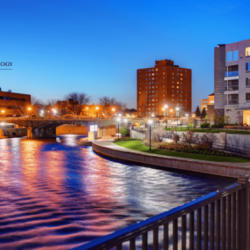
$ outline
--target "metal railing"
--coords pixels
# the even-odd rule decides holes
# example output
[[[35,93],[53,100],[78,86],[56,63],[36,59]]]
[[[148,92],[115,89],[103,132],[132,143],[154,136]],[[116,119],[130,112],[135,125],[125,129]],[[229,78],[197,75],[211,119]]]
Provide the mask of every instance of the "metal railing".
[[[238,76],[238,74],[239,76],[238,71],[228,71],[230,72],[225,72],[225,77],[227,77]]]
[[[230,86],[226,87],[228,86],[225,87],[225,91],[234,91],[238,90],[239,86],[238,88],[238,85],[233,85],[235,86]]]
[[[230,100],[229,98],[228,102],[229,106],[231,104],[238,104],[239,102],[239,100],[237,99],[232,99]]]
[[[214,250],[224,249],[235,250],[245,250],[250,249],[249,244],[249,183],[248,176],[239,176],[237,182],[225,188],[218,190],[185,204],[136,224],[132,225],[106,236],[99,238],[79,247],[73,248],[76,250],[107,250],[112,248],[117,250],[126,249],[134,250],[138,248],[145,250],[149,247],[155,250],[162,249],[167,250],[171,246],[173,250],[181,249]],[[152,241],[151,239],[150,234],[152,234]]]

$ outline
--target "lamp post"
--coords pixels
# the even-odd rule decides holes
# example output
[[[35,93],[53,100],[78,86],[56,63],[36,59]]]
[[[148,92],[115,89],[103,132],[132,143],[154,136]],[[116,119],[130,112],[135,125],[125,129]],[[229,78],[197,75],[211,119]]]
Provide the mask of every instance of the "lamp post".
[[[28,107],[28,110],[29,112],[28,113],[30,118],[31,108],[32,107]]]
[[[119,117],[117,117],[118,129],[118,142],[119,140],[119,123],[121,120],[121,118]]]
[[[153,120],[150,120],[148,121],[149,125],[149,138],[150,136],[149,145],[149,151],[151,151],[151,126],[153,122]]]
[[[94,108],[96,109],[96,117],[98,117],[98,111],[99,107]]]
[[[113,115],[111,116],[114,116],[115,108],[112,108]]]
[[[177,128],[178,126],[178,121],[179,111],[179,107],[176,107],[176,111],[177,121]]]
[[[164,108],[166,111],[166,115],[165,115],[165,111],[164,113],[164,116],[166,116],[168,116],[168,105],[166,104],[165,103]]]
[[[1,113],[4,114],[5,112],[5,110],[1,110]]]

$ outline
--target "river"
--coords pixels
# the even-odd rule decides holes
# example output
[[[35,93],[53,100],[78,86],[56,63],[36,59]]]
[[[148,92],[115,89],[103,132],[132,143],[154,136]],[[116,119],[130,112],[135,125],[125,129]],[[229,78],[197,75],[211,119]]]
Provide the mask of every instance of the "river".
[[[197,175],[167,171],[111,160],[100,156],[93,152],[91,147],[77,146],[77,140],[81,137],[74,135],[65,135],[63,144],[52,141],[32,140],[17,138],[0,140],[0,249],[69,249],[85,243],[91,240],[170,209],[193,199],[230,184],[233,180],[228,180]]]

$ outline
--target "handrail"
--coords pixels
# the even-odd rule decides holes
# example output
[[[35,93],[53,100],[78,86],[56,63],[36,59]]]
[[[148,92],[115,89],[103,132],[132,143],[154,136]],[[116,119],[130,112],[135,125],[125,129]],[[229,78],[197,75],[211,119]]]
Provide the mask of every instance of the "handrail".
[[[105,249],[109,249],[116,246],[120,245],[125,242],[135,238],[159,227],[160,226],[173,221],[187,214],[210,204],[224,198],[233,193],[243,188],[243,185],[239,183],[235,183],[229,186],[213,192],[203,196],[188,203],[186,203],[178,207],[172,209],[168,211],[152,217],[144,221],[134,224],[110,234],[111,235],[104,236],[78,247],[74,248],[76,250],[86,250]]]

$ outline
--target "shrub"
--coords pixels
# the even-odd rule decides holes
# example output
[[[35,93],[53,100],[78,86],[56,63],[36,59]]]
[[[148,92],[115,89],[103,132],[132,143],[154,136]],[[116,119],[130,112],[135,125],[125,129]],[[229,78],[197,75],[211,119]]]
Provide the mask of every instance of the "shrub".
[[[215,151],[213,151],[212,150],[211,155],[215,155]]]
[[[186,133],[182,133],[182,137],[183,141],[189,145],[190,146],[198,140],[199,140],[199,136],[197,135],[195,135],[194,131],[190,130],[189,129]]]
[[[122,136],[126,136],[129,135],[130,132],[129,131],[126,127],[121,127],[120,130],[120,134],[121,132]]]
[[[173,141],[177,144],[178,144],[179,139],[180,141],[180,136],[177,132],[172,130],[171,133]]]
[[[189,128],[193,128],[195,126],[192,124],[188,124],[187,127]]]
[[[201,124],[200,127],[203,128],[209,128],[210,126],[210,124],[208,123],[203,123],[205,124]]]
[[[203,154],[207,154],[207,150],[205,150],[204,149]]]
[[[208,133],[204,134],[201,138],[201,142],[210,149],[212,149],[214,144],[218,141],[218,137],[213,133]]]

